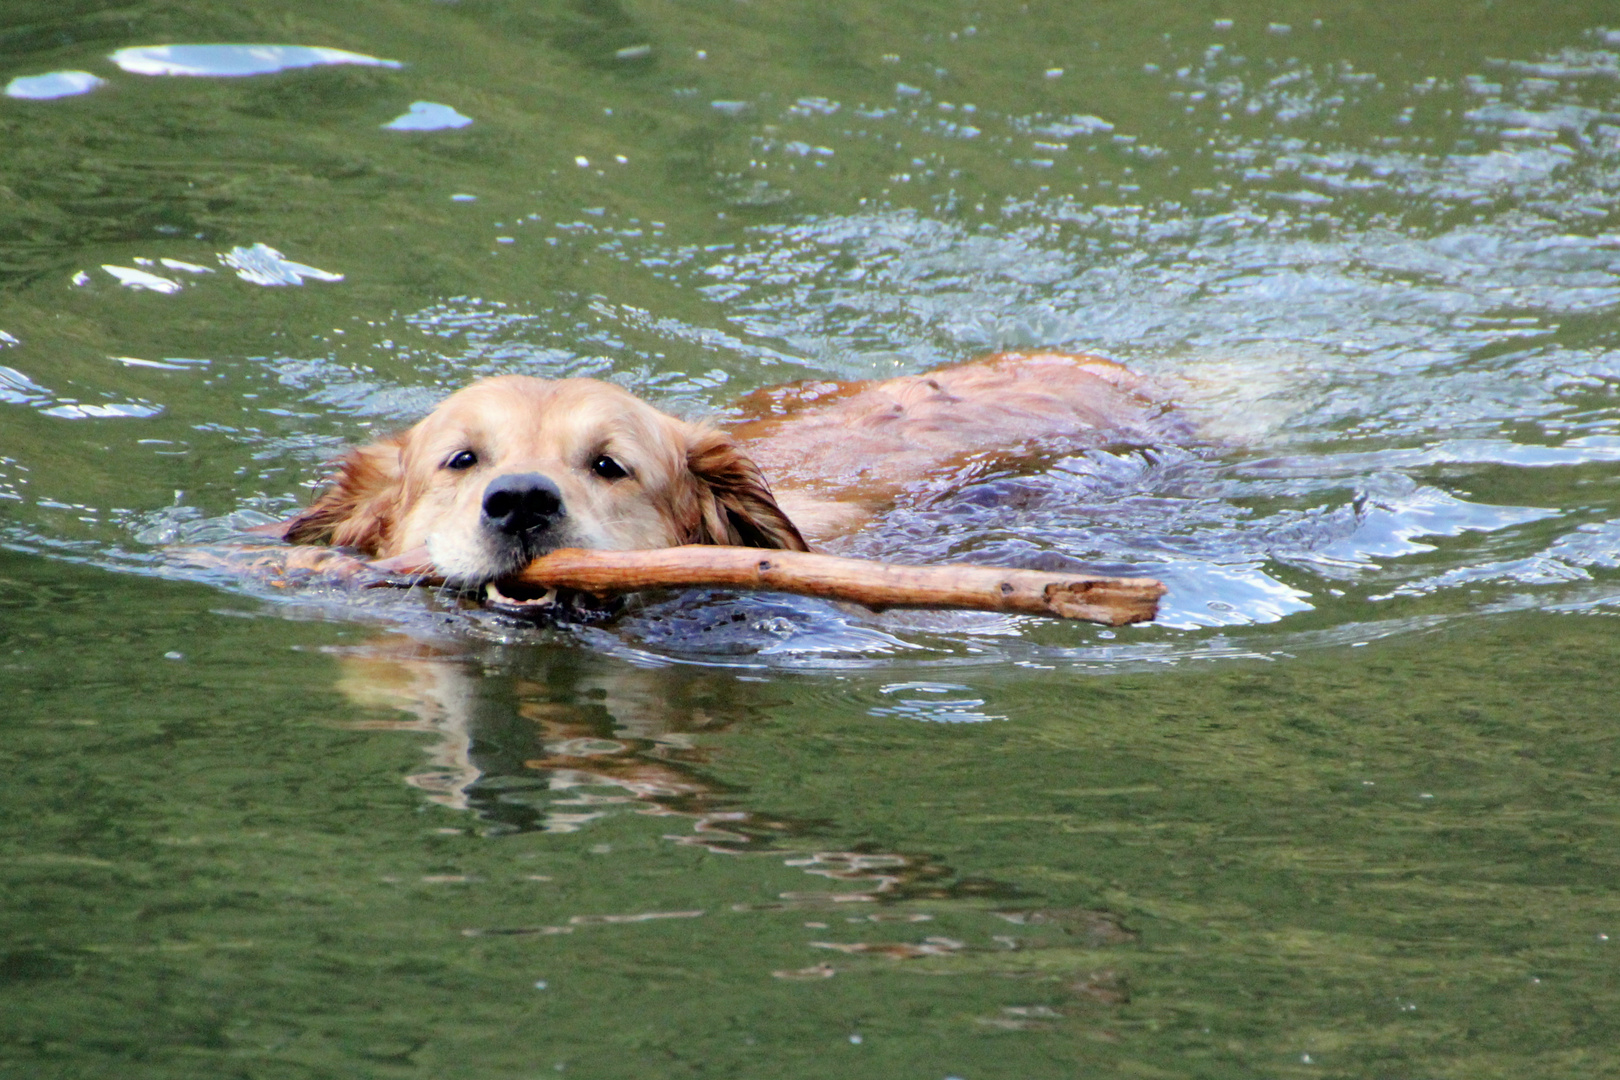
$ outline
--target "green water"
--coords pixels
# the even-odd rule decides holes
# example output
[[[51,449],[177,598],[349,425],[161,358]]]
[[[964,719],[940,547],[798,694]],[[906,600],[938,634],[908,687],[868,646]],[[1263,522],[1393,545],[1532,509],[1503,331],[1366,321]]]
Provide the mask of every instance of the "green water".
[[[107,81],[83,96],[0,99],[0,789],[0,1075],[23,1077],[1591,1077],[1620,1075],[1615,618],[1620,598],[1620,20],[1608,4],[1412,4],[1386,10],[1255,4],[123,3],[14,1],[0,10],[0,81],[80,69]],[[297,506],[336,449],[412,420],[449,389],[491,371],[610,376],[674,411],[721,417],[740,392],[792,378],[912,372],[1008,345],[1095,349],[1170,382],[1202,434],[1188,444],[1058,458],[898,510],[845,548],[900,559],[960,558],[1147,571],[1172,585],[1161,626],[1120,630],[971,616],[860,616],[809,601],[704,594],[649,598],[613,625],[532,630],[422,596],[266,583],[187,555]],[[117,48],[183,42],[328,46],[401,62],[227,78],[137,75],[106,60]],[[219,256],[260,244],[341,278],[272,288],[241,277]],[[473,124],[423,133],[382,129],[418,100],[450,105]]]

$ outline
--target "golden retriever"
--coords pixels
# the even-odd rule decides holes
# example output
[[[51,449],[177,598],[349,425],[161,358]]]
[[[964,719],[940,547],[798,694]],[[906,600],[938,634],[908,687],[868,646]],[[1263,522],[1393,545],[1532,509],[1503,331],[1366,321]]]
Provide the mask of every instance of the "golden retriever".
[[[1090,356],[1008,353],[923,375],[849,383],[813,382],[756,393],[743,400],[743,418],[730,434],[665,414],[617,386],[594,380],[503,376],[482,380],[451,396],[416,426],[348,453],[324,494],[283,528],[286,540],[349,546],[374,559],[399,556],[422,548],[451,583],[469,588],[499,579],[555,548],[642,549],[698,543],[796,550],[855,529],[922,480],[972,469],[983,462],[1053,449],[1162,441],[1164,409],[1141,380],[1116,363]]]

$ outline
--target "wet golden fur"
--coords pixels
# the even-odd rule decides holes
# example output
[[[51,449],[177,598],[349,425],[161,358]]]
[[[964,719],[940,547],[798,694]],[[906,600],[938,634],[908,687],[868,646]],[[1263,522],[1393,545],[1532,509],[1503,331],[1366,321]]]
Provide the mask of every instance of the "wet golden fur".
[[[1019,455],[1055,441],[1066,445],[1153,441],[1160,408],[1126,369],[1100,358],[1051,354],[1006,354],[924,375],[855,383],[813,383],[751,395],[734,436],[664,414],[617,386],[588,379],[545,380],[517,375],[485,379],[453,395],[416,426],[349,453],[323,495],[285,528],[294,543],[331,543],[383,559],[425,547],[434,564],[451,580],[471,585],[498,578],[551,548],[643,549],[701,542],[807,551],[800,525],[816,539],[850,532],[916,482],[993,454]],[[494,478],[518,474],[540,474],[555,483],[564,509],[539,537],[499,535],[481,520],[486,488]],[[600,455],[609,455],[628,475],[606,479],[591,469]],[[465,450],[476,454],[477,465],[457,470],[446,463]],[[783,489],[774,494],[761,465]]]

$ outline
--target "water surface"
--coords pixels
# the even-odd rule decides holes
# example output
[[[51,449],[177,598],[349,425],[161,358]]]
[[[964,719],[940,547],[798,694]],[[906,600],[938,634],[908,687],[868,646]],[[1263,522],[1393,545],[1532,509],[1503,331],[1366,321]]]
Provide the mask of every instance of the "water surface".
[[[1604,5],[1418,5],[1364,15],[1298,6],[673,8],[376,2],[347,9],[35,6],[0,34],[0,80],[92,74],[94,93],[0,98],[0,673],[10,745],[3,1064],[20,1075],[584,1076],[1605,1075],[1614,1071],[1614,617],[1619,609],[1620,26]],[[961,559],[1158,575],[1172,587],[1159,624],[1120,630],[973,615],[863,615],[808,600],[704,593],[647,597],[614,623],[532,629],[424,592],[366,592],[240,573],[195,555],[293,509],[338,449],[414,420],[450,389],[489,372],[610,377],[680,415],[726,419],[742,392],[788,380],[909,373],[1006,347],[1099,351],[1163,382],[1191,429],[1176,443],[1052,455],[921,492],[840,550],[907,560]]]

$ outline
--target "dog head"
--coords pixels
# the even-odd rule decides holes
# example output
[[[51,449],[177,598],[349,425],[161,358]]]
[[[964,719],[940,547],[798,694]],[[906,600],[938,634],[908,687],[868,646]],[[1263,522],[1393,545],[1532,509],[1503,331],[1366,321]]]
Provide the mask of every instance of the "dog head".
[[[545,380],[520,375],[483,380],[451,396],[415,427],[349,453],[317,502],[290,523],[285,536],[294,543],[324,542],[353,547],[373,557],[391,557],[425,545],[436,567],[453,583],[472,586],[510,574],[541,554],[562,547],[621,550],[704,543],[806,551],[803,536],[778,506],[759,470],[725,434],[666,415],[614,385],[588,379]]]

